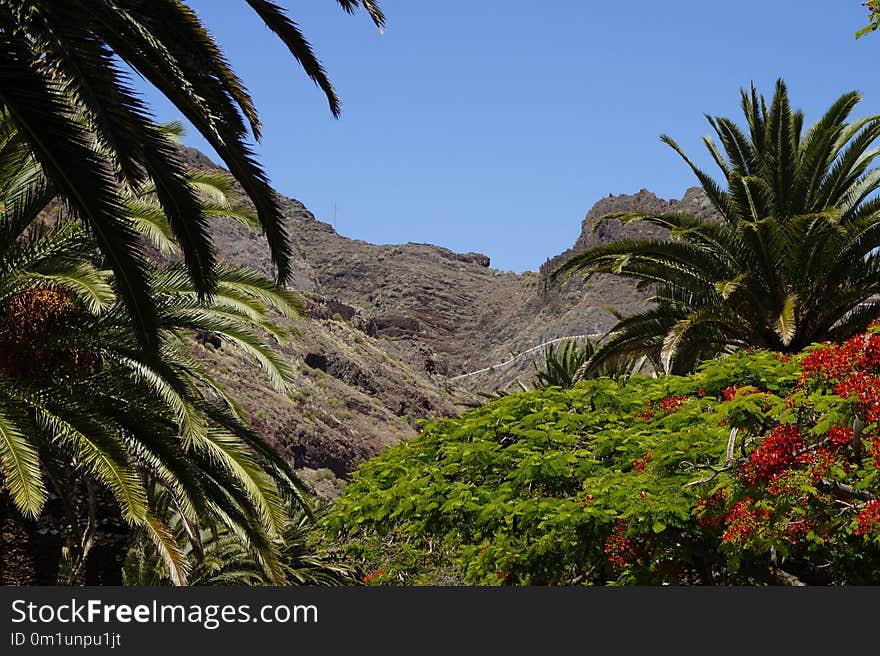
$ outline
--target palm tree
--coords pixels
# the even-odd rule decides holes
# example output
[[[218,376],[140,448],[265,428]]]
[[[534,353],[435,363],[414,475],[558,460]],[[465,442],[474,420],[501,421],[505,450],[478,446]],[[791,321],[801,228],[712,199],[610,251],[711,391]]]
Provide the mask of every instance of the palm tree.
[[[245,425],[240,407],[188,352],[193,332],[210,332],[259,363],[277,389],[287,390],[292,373],[283,358],[265,341],[264,334],[283,340],[288,331],[270,317],[270,309],[288,318],[296,317],[300,298],[266,278],[234,267],[218,267],[214,295],[205,300],[182,265],[149,265],[149,285],[155,300],[159,358],[145,354],[111,285],[112,273],[95,265],[101,261],[95,241],[79,222],[57,217],[34,222],[45,202],[39,174],[25,166],[0,187],[0,473],[9,503],[1,504],[0,518],[7,523],[14,510],[31,519],[41,515],[49,498],[57,500],[69,528],[63,540],[74,575],[85,566],[96,532],[96,507],[108,498],[126,524],[144,532],[162,558],[169,581],[186,582],[189,565],[182,546],[147,493],[151,485],[165,490],[186,530],[195,533],[205,523],[220,526],[246,544],[275,583],[285,581],[278,539],[287,528],[288,504],[302,502],[299,483],[281,455]],[[155,211],[152,186],[145,184],[140,193],[125,199],[131,225],[157,240],[161,248],[174,249],[161,213]],[[223,194],[206,175],[196,174],[192,183],[213,189],[209,212],[247,219]],[[16,563],[5,557],[0,565],[0,583],[23,582],[20,573],[6,571]],[[26,530],[15,533],[22,540],[34,535]]]
[[[271,571],[267,571],[256,551],[222,526],[205,526],[198,534],[188,532],[182,518],[164,491],[155,489],[154,494],[161,496],[160,506],[163,518],[182,545],[190,566],[189,584],[199,586],[264,585],[276,583]],[[339,586],[357,584],[355,570],[340,560],[337,555],[318,546],[315,539],[315,525],[317,517],[324,514],[326,506],[309,513],[300,505],[290,505],[284,530],[279,539],[279,558],[288,583],[299,585]],[[123,584],[129,586],[160,586],[172,583],[160,554],[149,540],[133,540],[123,567]]]
[[[595,344],[589,340],[585,340],[581,346],[576,339],[571,339],[549,345],[544,352],[544,361],[540,367],[536,362],[532,362],[536,372],[535,381],[535,388],[542,389],[557,386],[567,389],[572,387],[576,373],[580,368],[593,354],[595,350]]]
[[[181,0],[0,0],[0,106],[16,129],[16,139],[33,153],[46,179],[47,193],[59,195],[76,215],[88,225],[114,273],[113,285],[129,312],[141,343],[154,353],[158,349],[156,308],[149,295],[148,268],[135,230],[126,219],[120,187],[137,187],[149,178],[155,182],[157,198],[184,253],[188,272],[201,296],[212,292],[218,280],[208,221],[175,150],[151,120],[146,105],[132,89],[119,62],[123,62],[165,95],[208,141],[253,201],[282,283],[291,274],[291,250],[276,199],[247,142],[248,129],[258,141],[261,126],[250,95],[194,12]],[[266,0],[246,0],[246,4],[262,19],[327,96],[333,115],[340,113],[339,100],[323,68],[298,27],[277,4]],[[375,0],[336,0],[348,14],[363,6],[380,29],[385,20]]]
[[[856,91],[842,95],[812,127],[804,131],[804,114],[791,109],[785,84],[779,80],[770,106],[754,89],[741,92],[746,129],[723,117],[707,118],[724,150],[707,136],[704,144],[725,178],[725,188],[696,166],[670,137],[662,137],[691,167],[718,216],[713,221],[682,213],[611,215],[624,222],[643,221],[669,229],[671,238],[623,240],[594,247],[570,259],[556,272],[577,271],[618,275],[636,279],[641,288],[654,288],[652,308],[620,321],[585,369],[596,368],[609,358],[630,354],[657,355],[666,372],[690,370],[698,360],[732,349],[751,346],[793,353],[816,341],[842,339],[862,331],[880,312],[880,258],[875,251],[880,241],[880,201],[874,193],[880,186],[880,170],[870,167],[879,153],[870,147],[880,134],[880,115],[848,121],[861,97]]]
[[[540,367],[537,362],[533,362],[536,372],[535,389],[544,389],[555,386],[569,389],[586,376],[586,366],[598,348],[597,343],[587,339],[579,346],[579,339],[574,338],[552,344],[544,351],[544,361]],[[645,371],[648,360],[646,356],[606,359],[602,365],[589,370],[589,377],[610,377],[624,384],[629,378]]]

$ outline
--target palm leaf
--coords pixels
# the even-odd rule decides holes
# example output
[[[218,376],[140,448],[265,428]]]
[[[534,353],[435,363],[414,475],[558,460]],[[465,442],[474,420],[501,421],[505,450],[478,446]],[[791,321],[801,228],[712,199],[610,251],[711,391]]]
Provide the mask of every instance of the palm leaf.
[[[783,345],[788,346],[791,342],[795,335],[797,330],[797,295],[791,294],[786,297],[781,313],[776,321],[776,331],[782,341]]]
[[[46,490],[42,478],[38,453],[22,428],[21,420],[14,408],[6,404],[7,398],[4,398],[4,404],[0,409],[0,467],[12,500],[22,513],[31,517],[38,516],[46,500]]]
[[[164,523],[149,513],[144,524],[147,534],[155,546],[167,569],[170,578],[174,585],[182,586],[187,584],[189,563],[172,533]]]

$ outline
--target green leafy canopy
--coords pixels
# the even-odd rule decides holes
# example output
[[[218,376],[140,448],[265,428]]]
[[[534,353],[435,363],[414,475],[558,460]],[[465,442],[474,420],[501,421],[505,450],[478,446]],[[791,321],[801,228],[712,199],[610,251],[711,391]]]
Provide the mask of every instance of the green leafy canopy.
[[[876,580],[880,567],[880,530],[862,534],[856,521],[880,476],[876,422],[864,426],[862,441],[875,440],[875,451],[829,450],[829,432],[853,423],[853,406],[827,385],[802,384],[802,355],[791,357],[760,350],[738,353],[707,363],[691,376],[632,377],[624,383],[607,378],[586,380],[565,391],[558,387],[506,396],[456,418],[431,421],[420,434],[361,466],[324,523],[330,542],[341,545],[360,567],[370,584],[585,585],[620,584],[770,584],[805,580],[817,583],[856,583]],[[803,451],[791,451],[786,472],[749,483],[755,463],[772,467],[779,461],[759,457],[763,449],[775,449],[772,436],[779,427],[801,431]]]

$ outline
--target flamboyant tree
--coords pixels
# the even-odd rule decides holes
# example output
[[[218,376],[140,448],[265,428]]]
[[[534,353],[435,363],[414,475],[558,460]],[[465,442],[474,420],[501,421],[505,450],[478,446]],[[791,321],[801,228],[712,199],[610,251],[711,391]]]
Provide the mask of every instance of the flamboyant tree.
[[[457,418],[431,421],[415,436],[361,466],[325,522],[330,534],[361,569],[361,579],[373,585],[457,583],[486,585],[665,584],[708,585],[872,584],[880,577],[880,335],[875,327],[841,344],[819,345],[795,355],[745,350],[704,364],[695,375],[652,378],[635,375],[624,383],[607,377],[587,380],[567,390],[559,387],[505,396]]]

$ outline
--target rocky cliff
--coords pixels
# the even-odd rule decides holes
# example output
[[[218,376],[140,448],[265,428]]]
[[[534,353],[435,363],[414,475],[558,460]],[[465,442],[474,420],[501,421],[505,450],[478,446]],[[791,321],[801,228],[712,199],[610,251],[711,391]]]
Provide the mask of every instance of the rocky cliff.
[[[257,428],[274,440],[323,492],[332,495],[335,477],[343,476],[362,460],[415,431],[421,418],[457,413],[477,393],[509,388],[515,380],[530,381],[533,370],[531,356],[502,367],[489,368],[517,353],[558,337],[603,333],[615,322],[606,305],[626,315],[645,307],[644,295],[625,280],[600,276],[585,282],[578,274],[556,281],[550,274],[568,258],[590,246],[624,236],[660,236],[656,229],[637,223],[622,227],[615,220],[593,230],[600,218],[610,212],[640,211],[709,213],[708,201],[694,188],[680,200],[664,200],[645,190],[633,195],[609,196],[596,203],[583,220],[581,234],[571,249],[546,261],[539,271],[517,274],[491,269],[488,256],[477,253],[458,253],[427,244],[376,245],[343,237],[294,199],[281,198],[288,229],[298,254],[291,286],[305,295],[309,318],[298,325],[299,335],[284,349],[299,371],[295,393],[284,398],[262,384],[258,375],[209,344],[199,347],[202,355],[216,364],[218,374],[239,393]],[[222,258],[272,274],[272,264],[262,240],[236,224],[223,222],[215,232],[215,241]],[[187,149],[190,164],[203,168],[215,167],[204,155]],[[460,376],[484,368],[491,369],[476,375]]]

